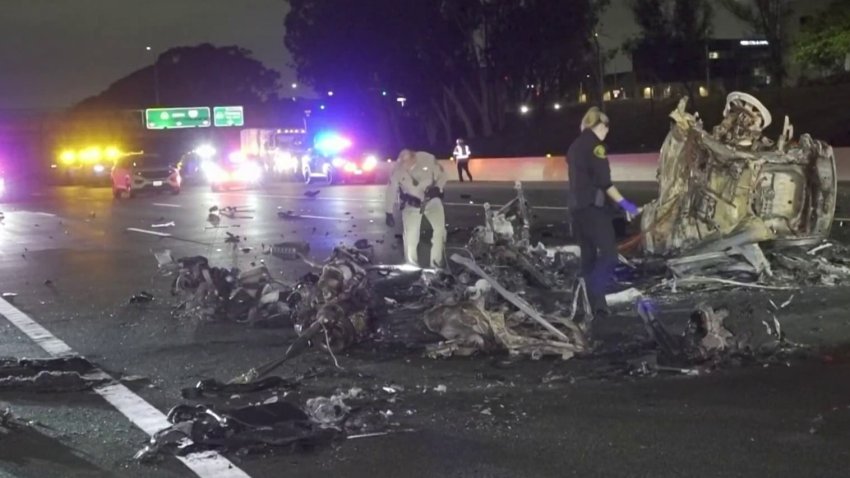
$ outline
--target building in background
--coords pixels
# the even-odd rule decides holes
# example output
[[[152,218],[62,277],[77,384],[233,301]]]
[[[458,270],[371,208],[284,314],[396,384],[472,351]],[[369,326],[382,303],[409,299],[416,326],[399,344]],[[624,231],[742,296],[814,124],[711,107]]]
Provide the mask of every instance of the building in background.
[[[715,4],[712,38],[707,46],[708,68],[694,77],[690,83],[693,89],[693,94],[708,95],[714,86],[722,92],[738,89],[748,90],[776,86],[776,80],[769,75],[769,45],[766,40],[755,32],[753,28],[733,15],[719,4]],[[624,42],[640,34],[640,30],[633,18],[629,0],[611,0],[610,4],[601,17],[599,28],[599,41],[604,57],[606,52],[614,52],[613,57],[605,63],[605,100],[637,98],[662,98],[679,94],[684,86],[680,83],[665,83],[652,81],[635,66],[639,62],[623,49]],[[793,60],[792,45],[802,26],[818,12],[829,5],[830,0],[786,0],[791,13],[784,23],[787,27],[786,54],[787,84],[796,84],[805,76],[810,76],[817,72],[805,71]]]

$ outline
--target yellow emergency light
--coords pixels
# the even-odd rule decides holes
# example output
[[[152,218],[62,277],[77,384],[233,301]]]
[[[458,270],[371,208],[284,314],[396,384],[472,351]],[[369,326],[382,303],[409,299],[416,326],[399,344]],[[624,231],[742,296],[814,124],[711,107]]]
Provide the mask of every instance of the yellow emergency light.
[[[64,150],[60,155],[60,159],[63,164],[68,165],[72,164],[76,161],[77,157],[76,152],[72,150]]]
[[[106,148],[105,153],[106,158],[110,160],[114,160],[118,159],[121,155],[121,153],[120,149],[114,146],[111,146]]]
[[[100,147],[90,147],[80,151],[79,155],[83,162],[88,164],[95,163],[101,160],[103,153]]]

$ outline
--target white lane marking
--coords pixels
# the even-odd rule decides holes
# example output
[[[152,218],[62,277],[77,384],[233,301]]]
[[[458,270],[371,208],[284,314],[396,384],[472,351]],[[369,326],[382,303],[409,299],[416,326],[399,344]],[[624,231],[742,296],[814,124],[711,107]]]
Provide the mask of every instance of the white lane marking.
[[[328,196],[323,197],[319,196],[312,197],[268,194],[256,194],[253,196],[262,197],[283,199],[300,200],[311,201],[315,200],[326,201],[354,202],[369,203],[383,203],[383,199],[357,198],[338,197],[332,196],[328,197]]]
[[[164,414],[103,371],[96,373],[111,383],[94,388],[96,393],[102,397],[133,423],[147,434],[152,435],[158,431],[171,426]],[[77,355],[69,346],[35,321],[3,299],[0,299],[0,315],[20,330],[50,355],[58,357],[75,356]],[[227,459],[216,452],[207,452],[177,458],[201,478],[251,478]]]
[[[182,205],[175,204],[159,203],[152,203],[153,206],[165,207],[174,208],[182,208]]]
[[[347,221],[351,219],[351,217],[332,217],[312,215],[306,215],[300,214],[292,217],[298,219],[311,219],[326,220],[343,221]],[[289,219],[288,217],[284,219]]]
[[[271,194],[256,194],[255,196],[261,197],[296,200],[314,200],[331,201],[348,202],[371,203],[384,203],[384,201],[379,199],[355,198],[333,197],[322,197],[318,196],[311,198],[300,196],[277,195]],[[479,208],[483,207],[483,203],[464,203],[444,202],[444,206],[455,207],[474,207]],[[532,205],[532,209],[562,211],[568,211],[569,207],[559,206],[536,206]],[[490,204],[494,208],[500,208],[504,205],[494,204]]]
[[[128,231],[135,232],[152,235],[160,237],[171,237],[171,234],[148,230],[136,228],[127,228],[126,230]]]

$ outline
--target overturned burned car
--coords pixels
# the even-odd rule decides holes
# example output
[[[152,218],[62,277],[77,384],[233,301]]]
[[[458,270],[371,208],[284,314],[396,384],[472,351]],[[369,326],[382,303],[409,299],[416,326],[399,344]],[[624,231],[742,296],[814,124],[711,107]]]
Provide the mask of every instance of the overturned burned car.
[[[818,242],[829,235],[837,200],[837,180],[833,150],[829,145],[806,134],[793,141],[793,128],[786,116],[781,136],[775,142],[762,135],[772,121],[771,114],[757,99],[745,93],[733,92],[728,96],[722,122],[710,132],[704,130],[699,116],[686,113],[687,98],[683,98],[671,116],[674,122],[661,150],[658,170],[659,198],[644,208],[641,226],[643,247],[646,253],[666,255],[693,254],[722,251],[732,247],[772,240],[801,244]]]

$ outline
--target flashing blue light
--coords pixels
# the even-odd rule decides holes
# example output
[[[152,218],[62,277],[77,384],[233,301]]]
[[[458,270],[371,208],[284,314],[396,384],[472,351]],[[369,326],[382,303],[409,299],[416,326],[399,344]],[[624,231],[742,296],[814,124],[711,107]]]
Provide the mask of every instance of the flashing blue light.
[[[318,134],[317,134],[314,140],[314,146],[321,154],[328,156],[336,155],[350,147],[352,143],[349,139],[334,132],[323,132]]]
[[[382,91],[382,96],[387,96],[387,92],[386,91]]]
[[[320,109],[323,110],[325,109],[325,105],[320,105]]]

